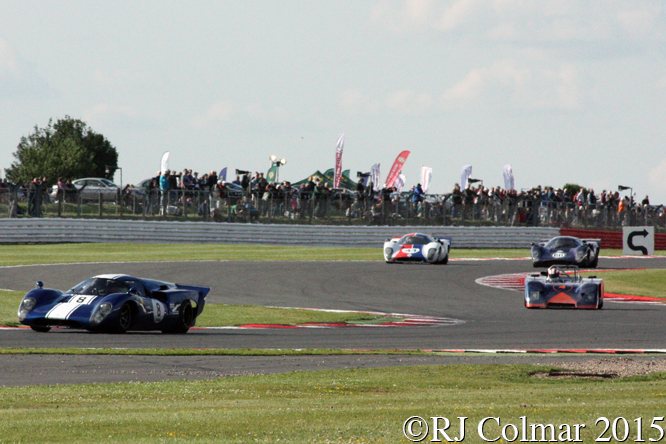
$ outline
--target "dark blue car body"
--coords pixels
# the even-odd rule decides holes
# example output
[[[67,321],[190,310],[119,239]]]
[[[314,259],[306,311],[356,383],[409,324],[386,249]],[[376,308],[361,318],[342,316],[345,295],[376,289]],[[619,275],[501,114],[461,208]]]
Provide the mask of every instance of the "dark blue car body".
[[[603,280],[594,276],[582,277],[577,266],[558,266],[550,266],[548,272],[526,276],[525,281],[525,308],[565,308],[588,309],[603,309],[604,289]]]
[[[534,267],[548,267],[552,265],[574,265],[583,268],[596,268],[598,263],[600,241],[597,239],[579,239],[575,237],[567,236],[558,236],[547,242],[537,244],[533,243],[531,249],[531,255]]]
[[[31,327],[34,331],[47,332],[52,327],[66,327],[90,330],[122,333],[130,330],[139,331],[160,330],[166,333],[185,333],[194,325],[198,316],[202,313],[205,303],[205,298],[211,288],[177,284],[123,275],[101,275],[86,280],[66,292],[58,290],[42,288],[41,282],[23,298],[18,313],[20,322]]]

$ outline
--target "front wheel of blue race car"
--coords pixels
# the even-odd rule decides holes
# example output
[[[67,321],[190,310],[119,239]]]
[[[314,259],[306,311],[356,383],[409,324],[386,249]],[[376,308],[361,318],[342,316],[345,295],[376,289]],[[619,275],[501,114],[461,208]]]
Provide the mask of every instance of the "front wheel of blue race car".
[[[128,331],[131,325],[134,316],[133,315],[132,306],[128,303],[124,303],[121,307],[119,311],[114,330],[117,333],[124,333]]]
[[[51,327],[43,326],[36,326],[34,325],[29,327],[36,332],[45,333],[50,331],[51,329]]]

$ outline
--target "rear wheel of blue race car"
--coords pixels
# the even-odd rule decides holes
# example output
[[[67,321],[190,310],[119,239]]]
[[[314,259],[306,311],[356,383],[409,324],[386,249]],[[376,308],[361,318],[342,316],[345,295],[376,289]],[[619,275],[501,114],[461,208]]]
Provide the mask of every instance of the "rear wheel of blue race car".
[[[51,327],[43,326],[30,326],[32,330],[37,332],[44,333],[48,332],[50,331]]]
[[[590,266],[590,268],[597,268],[598,264],[598,255],[591,261]]]
[[[180,309],[177,321],[175,325],[169,329],[163,330],[163,333],[173,333],[182,334],[187,333],[190,328],[194,325],[195,321],[195,316],[194,309],[191,304],[189,300],[182,302]]]
[[[128,331],[131,325],[133,318],[133,313],[131,305],[128,303],[124,303],[121,307],[119,311],[118,316],[115,327],[115,332],[120,333],[124,333]]]

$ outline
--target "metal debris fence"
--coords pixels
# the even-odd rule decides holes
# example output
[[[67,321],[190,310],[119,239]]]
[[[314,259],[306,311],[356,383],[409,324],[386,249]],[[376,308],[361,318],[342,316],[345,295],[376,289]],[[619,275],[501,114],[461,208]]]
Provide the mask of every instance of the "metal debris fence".
[[[666,210],[663,206],[647,207],[636,205],[625,211],[618,211],[617,207],[602,205],[580,205],[569,202],[547,202],[529,195],[464,204],[455,204],[450,194],[438,195],[425,195],[422,201],[414,203],[407,193],[385,199],[374,199],[344,190],[322,195],[303,193],[276,193],[227,195],[223,198],[209,191],[142,191],[133,188],[120,197],[109,198],[100,194],[96,199],[83,199],[81,193],[75,191],[53,197],[47,194],[33,195],[28,189],[21,194],[0,193],[0,217],[15,218],[84,218],[138,220],[156,220],[311,225],[404,226],[454,226],[565,227],[616,230],[624,226],[654,226],[658,229],[666,228]]]

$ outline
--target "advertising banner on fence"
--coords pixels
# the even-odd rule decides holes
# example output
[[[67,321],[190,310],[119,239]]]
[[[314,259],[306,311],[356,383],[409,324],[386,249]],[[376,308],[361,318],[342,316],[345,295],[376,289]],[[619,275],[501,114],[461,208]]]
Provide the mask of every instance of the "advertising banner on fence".
[[[405,150],[400,153],[397,157],[388,175],[386,183],[386,187],[391,187],[400,173],[410,153],[411,152]]]

